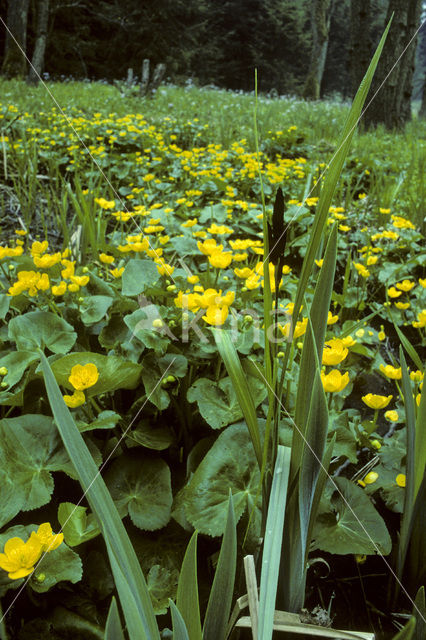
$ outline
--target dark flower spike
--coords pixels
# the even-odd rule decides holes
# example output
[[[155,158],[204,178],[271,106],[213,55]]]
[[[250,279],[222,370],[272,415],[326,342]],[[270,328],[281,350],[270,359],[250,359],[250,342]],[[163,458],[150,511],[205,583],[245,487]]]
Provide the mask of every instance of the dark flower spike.
[[[285,210],[283,193],[280,186],[277,191],[273,209],[272,222],[272,226],[268,221],[269,256],[269,260],[276,266],[275,275],[276,292],[278,292],[278,287],[281,280],[284,263],[284,254],[286,243],[287,229],[285,229],[284,216],[284,210]]]

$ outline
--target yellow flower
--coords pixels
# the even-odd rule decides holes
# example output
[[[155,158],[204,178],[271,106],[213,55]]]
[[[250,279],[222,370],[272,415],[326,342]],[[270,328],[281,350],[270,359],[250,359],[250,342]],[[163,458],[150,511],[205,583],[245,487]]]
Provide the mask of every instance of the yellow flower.
[[[387,378],[394,379],[400,379],[402,378],[402,374],[401,367],[397,368],[396,368],[391,365],[385,365],[381,364],[380,366],[380,370]]]
[[[36,241],[32,243],[31,250],[30,249],[32,257],[36,256],[35,255],[39,256],[47,251],[48,247],[48,241],[38,242],[40,241]]]
[[[388,295],[392,298],[396,298],[402,295],[402,291],[398,291],[395,287],[391,286],[387,291]]]
[[[426,288],[426,277],[425,279],[419,278],[419,284],[424,288]]]
[[[216,239],[212,238],[204,240],[203,242],[198,241],[197,244],[198,249],[205,255],[210,255],[215,252],[223,250],[223,245],[217,245]]]
[[[79,287],[85,286],[88,284],[89,280],[89,276],[85,275],[83,276],[71,276],[70,278],[73,284],[77,285]]]
[[[363,482],[366,484],[372,484],[378,479],[379,475],[377,472],[371,471],[364,477]]]
[[[421,328],[426,327],[426,309],[423,309],[422,311],[418,313],[418,321],[414,321],[412,322],[412,326],[416,328]]]
[[[82,391],[75,390],[73,394],[74,395],[64,395],[63,398],[66,405],[70,408],[76,408],[80,406],[85,403],[86,400],[85,395]]]
[[[187,281],[191,284],[197,284],[195,283],[199,282],[199,276],[197,275],[190,275],[189,277],[188,275]]]
[[[318,260],[315,260],[315,264],[320,268],[322,267],[323,263],[324,260],[322,259]]]
[[[380,213],[383,214],[389,214],[391,210],[389,207],[389,209],[387,208],[379,208]]]
[[[43,548],[41,542],[33,531],[27,543],[18,537],[12,537],[5,543],[4,552],[0,554],[0,567],[8,572],[9,579],[19,579],[27,576],[34,570],[34,566],[41,557]]]
[[[306,332],[308,318],[303,318],[302,321],[297,321],[295,329],[294,327],[293,339],[296,339],[301,336]],[[283,326],[279,324],[278,327],[284,336],[288,338],[290,334],[290,321]]]
[[[225,306],[210,305],[206,310],[206,315],[202,316],[204,321],[209,324],[215,326],[221,326],[225,321],[228,315],[229,311],[228,306],[224,305]]]
[[[59,285],[53,285],[51,289],[53,295],[57,296],[61,296],[62,295],[66,292],[67,286],[67,285],[65,281],[61,281]]]
[[[336,369],[332,369],[327,375],[323,372],[321,372],[321,378],[325,392],[340,392],[346,387],[349,382],[349,373],[345,372],[342,376],[341,372]]]
[[[124,271],[124,267],[120,267],[122,268],[117,268],[110,270],[111,275],[115,278],[120,278],[122,275]]]
[[[389,410],[385,412],[384,416],[388,421],[393,422],[397,422],[399,418],[398,412],[394,410]]]
[[[358,272],[362,277],[367,278],[370,276],[370,271],[361,263],[356,263],[354,262],[353,264]]]
[[[410,372],[410,379],[416,382],[420,382],[423,380],[424,374],[419,370],[414,371]]]
[[[212,267],[224,269],[228,267],[232,261],[232,252],[227,252],[215,251],[209,255],[208,259]]]
[[[95,385],[99,377],[99,373],[97,368],[95,364],[91,363],[87,363],[86,365],[82,365],[78,364],[72,367],[71,374],[68,379],[71,384],[77,391],[81,391]]]
[[[198,219],[196,218],[192,219],[189,219],[185,222],[180,225],[185,228],[189,228],[197,224],[198,223]]]
[[[380,329],[381,329],[379,333],[378,332],[378,337],[380,341],[381,341],[385,340],[386,336],[384,329],[385,328],[381,325]]]
[[[406,478],[405,474],[398,474],[396,477],[396,484],[400,487],[405,487],[406,485]]]
[[[64,539],[64,535],[61,533],[57,534],[53,534],[52,529],[50,523],[44,523],[39,526],[37,531],[35,534],[39,540],[42,545],[42,550],[45,552],[50,552],[57,548],[62,543]]]
[[[347,357],[348,353],[348,349],[344,345],[343,341],[337,338],[335,338],[328,341],[324,344],[324,348],[322,360],[322,364],[327,365],[336,365],[340,363]]]
[[[327,325],[335,324],[338,320],[339,319],[338,315],[333,315],[331,311],[328,312]]]
[[[61,253],[59,252],[52,255],[46,254],[41,256],[37,254],[34,254],[33,259],[34,265],[38,268],[50,268],[57,264],[61,261]]]
[[[393,398],[393,395],[385,396],[370,393],[362,397],[363,402],[369,407],[376,410],[385,408]]]
[[[102,263],[107,264],[112,264],[114,261],[114,256],[111,256],[104,253],[100,253],[99,255],[99,259]]]
[[[400,216],[392,215],[391,217],[393,226],[397,228],[406,229],[415,229],[415,225],[413,224],[408,220]]]
[[[394,302],[395,306],[399,309],[404,310],[408,309],[410,307],[410,303],[408,302],[405,303],[401,302]]]
[[[407,279],[406,279],[401,282],[396,284],[396,288],[402,291],[407,292],[411,290],[415,285],[415,283]]]
[[[355,345],[357,341],[352,338],[353,337],[349,335],[342,338],[343,345],[346,347],[350,347]]]
[[[214,234],[220,235],[233,233],[233,230],[228,227],[225,225],[218,225],[214,222],[207,230],[209,233]]]
[[[109,201],[103,198],[95,198],[95,201],[102,209],[106,210],[113,209],[115,206],[115,200]]]

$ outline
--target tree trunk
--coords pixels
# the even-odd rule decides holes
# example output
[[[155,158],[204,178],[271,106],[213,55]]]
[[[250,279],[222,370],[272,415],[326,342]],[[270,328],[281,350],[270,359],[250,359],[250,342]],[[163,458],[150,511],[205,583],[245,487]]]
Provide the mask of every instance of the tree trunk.
[[[30,68],[28,75],[28,83],[33,84],[37,84],[44,67],[44,59],[47,40],[49,13],[49,8],[50,0],[38,0],[37,5],[37,13],[36,36],[35,45]]]
[[[378,93],[365,113],[364,121],[367,126],[375,126],[382,123],[389,129],[401,127],[411,119],[411,99],[416,47],[416,37],[410,42],[420,23],[421,0],[390,0],[386,20],[386,24],[394,12],[394,18],[377,69],[370,96],[370,100],[377,90]]]
[[[27,23],[29,4],[29,0],[9,0],[7,11],[7,26],[5,46],[5,53],[1,71],[2,75],[9,77],[21,77],[25,76],[26,70],[26,45]]]
[[[324,69],[327,51],[332,4],[331,0],[315,0],[312,4],[311,26],[312,38],[312,46],[310,64],[302,95],[306,99],[318,100],[320,96],[321,83]]]
[[[351,28],[350,39],[350,67],[351,89],[352,98],[354,97],[364,76],[370,62],[372,55],[371,30],[371,9],[370,0],[351,0],[350,24]]]
[[[423,85],[423,91],[421,104],[419,112],[419,116],[423,118],[426,118],[426,75],[425,78]]]

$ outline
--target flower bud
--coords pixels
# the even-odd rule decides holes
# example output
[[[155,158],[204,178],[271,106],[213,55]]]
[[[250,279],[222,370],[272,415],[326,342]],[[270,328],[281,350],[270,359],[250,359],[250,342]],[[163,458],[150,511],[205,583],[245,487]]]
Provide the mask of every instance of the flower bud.
[[[4,376],[7,375],[8,371],[8,369],[4,366],[0,368],[0,376]]]

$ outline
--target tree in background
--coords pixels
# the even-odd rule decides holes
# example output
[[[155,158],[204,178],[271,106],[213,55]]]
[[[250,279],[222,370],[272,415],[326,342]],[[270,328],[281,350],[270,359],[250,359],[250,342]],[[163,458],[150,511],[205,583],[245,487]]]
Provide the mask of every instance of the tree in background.
[[[7,17],[6,19],[7,29],[5,41],[5,51],[1,71],[2,75],[9,77],[24,77],[26,73],[26,62],[25,55],[27,47],[27,27],[29,4],[29,0],[9,0],[7,7]]]
[[[321,84],[325,65],[329,36],[330,23],[334,0],[315,0],[312,2],[311,19],[312,47],[309,68],[302,94],[304,98],[309,99],[318,100],[320,97]]]
[[[350,7],[350,22],[351,26],[350,41],[350,65],[351,95],[354,97],[367,69],[372,56],[373,47],[372,42],[371,25],[372,15],[371,11],[372,9],[370,0],[351,0]]]
[[[385,24],[394,15],[392,23],[375,76],[371,91],[373,96],[376,91],[380,91],[369,106],[364,116],[365,126],[374,126],[381,123],[390,129],[402,126],[411,119],[411,99],[416,47],[416,38],[412,39],[420,24],[421,0],[389,0]]]
[[[50,0],[37,0],[36,11],[36,26],[35,43],[31,63],[28,74],[28,82],[34,84],[38,82],[44,66],[44,60],[47,41],[49,16]]]

